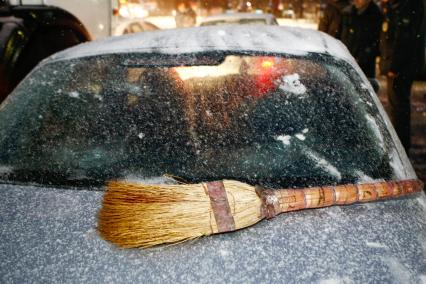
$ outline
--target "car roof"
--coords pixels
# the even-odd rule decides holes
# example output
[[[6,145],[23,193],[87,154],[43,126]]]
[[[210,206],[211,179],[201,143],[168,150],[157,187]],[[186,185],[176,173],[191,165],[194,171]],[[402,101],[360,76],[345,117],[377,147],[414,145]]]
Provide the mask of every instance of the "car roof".
[[[226,20],[247,19],[272,19],[275,17],[274,16],[270,14],[256,13],[223,13],[225,14],[221,14],[207,17],[201,20],[201,23],[205,22],[221,20]]]
[[[43,62],[47,62],[99,55],[123,53],[148,53],[181,54],[221,51],[245,51],[273,53],[303,56],[312,53],[327,54],[347,61],[355,65],[355,61],[346,48],[341,42],[321,32],[308,29],[278,26],[258,25],[231,25],[227,26],[212,26],[181,29],[163,30],[113,37],[102,40],[85,43],[79,45],[55,54]]]

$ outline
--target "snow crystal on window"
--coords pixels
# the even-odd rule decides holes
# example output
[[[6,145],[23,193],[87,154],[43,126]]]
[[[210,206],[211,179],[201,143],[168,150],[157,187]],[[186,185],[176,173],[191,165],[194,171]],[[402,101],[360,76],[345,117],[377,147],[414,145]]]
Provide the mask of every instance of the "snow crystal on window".
[[[97,94],[95,94],[94,97],[100,101],[102,102],[103,101],[103,97],[101,95]]]
[[[7,166],[0,166],[0,173],[3,174],[8,174],[13,172],[13,167]]]
[[[380,146],[383,148],[384,148],[384,139],[380,130],[380,129],[375,120],[372,116],[368,115],[365,115],[365,117],[367,120],[368,125],[373,132],[376,137],[379,141]]]
[[[315,162],[317,167],[322,169],[329,173],[330,174],[335,177],[339,180],[341,180],[342,177],[340,172],[338,171],[336,167],[331,164],[317,153],[311,150],[307,150],[306,152],[307,156]]]
[[[292,75],[287,75],[282,77],[281,79],[279,88],[284,91],[290,92],[290,93],[298,95],[302,95],[306,93],[306,87],[300,82],[300,78],[299,74],[290,74]]]
[[[80,96],[78,92],[73,91],[68,94],[71,98],[79,98],[79,96]]]
[[[287,135],[281,135],[276,138],[277,141],[281,141],[284,145],[290,145],[290,142],[291,136]]]
[[[392,151],[390,155],[389,156],[390,160],[390,164],[392,167],[396,176],[396,179],[403,179],[405,175],[404,166],[402,163],[398,153],[396,150],[397,149],[392,149]]]
[[[295,137],[302,141],[303,141],[307,138],[302,134],[296,134]]]
[[[358,170],[356,170],[355,173],[358,177],[357,183],[369,183],[385,181],[382,179],[374,179],[371,177],[367,175],[362,171]]]

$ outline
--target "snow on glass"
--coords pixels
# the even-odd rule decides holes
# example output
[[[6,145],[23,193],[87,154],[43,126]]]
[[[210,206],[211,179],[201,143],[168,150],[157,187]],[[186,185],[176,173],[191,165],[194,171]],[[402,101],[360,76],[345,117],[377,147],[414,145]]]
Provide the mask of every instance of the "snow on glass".
[[[145,60],[136,56],[114,55],[73,60],[48,64],[35,71],[16,91],[12,102],[2,106],[0,113],[0,178],[5,179],[20,179],[14,172],[23,172],[27,180],[44,183],[53,180],[62,184],[80,181],[100,182],[120,178],[158,183],[173,177],[188,182],[224,179],[232,179],[272,187],[300,187],[363,182],[404,178],[405,172],[400,170],[403,165],[368,90],[361,87],[360,78],[351,67],[342,63],[305,57],[291,58],[268,56],[228,55],[213,53],[208,57],[179,57],[184,63],[166,64],[172,57],[160,56],[155,60],[160,66],[142,64]]]
[[[300,78],[299,74],[290,74],[292,75],[287,75],[283,76],[280,84],[279,88],[290,93],[297,95],[301,95],[305,94],[306,90],[307,90],[305,86],[300,82]]]

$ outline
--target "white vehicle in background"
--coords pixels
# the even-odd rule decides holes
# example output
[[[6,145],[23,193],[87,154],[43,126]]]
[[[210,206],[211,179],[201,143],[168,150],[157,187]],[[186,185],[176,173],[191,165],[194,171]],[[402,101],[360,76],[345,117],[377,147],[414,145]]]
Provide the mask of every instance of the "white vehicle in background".
[[[158,30],[159,28],[155,25],[150,22],[140,19],[136,20],[132,19],[128,19],[130,20],[121,21],[121,22],[114,30],[113,36],[114,35],[115,36],[127,34],[132,33],[136,33],[141,32]]]
[[[236,24],[254,24],[275,25],[279,25],[276,19],[273,15],[269,14],[257,13],[226,13],[224,14],[216,15],[207,17],[201,20],[199,26],[223,25]]]
[[[147,15],[140,0],[100,0],[96,1],[80,0],[0,0],[0,103],[37,63],[51,54],[86,41],[101,39],[113,35],[120,35],[126,33],[144,31],[148,26],[150,30],[157,28],[143,22],[141,18]]]

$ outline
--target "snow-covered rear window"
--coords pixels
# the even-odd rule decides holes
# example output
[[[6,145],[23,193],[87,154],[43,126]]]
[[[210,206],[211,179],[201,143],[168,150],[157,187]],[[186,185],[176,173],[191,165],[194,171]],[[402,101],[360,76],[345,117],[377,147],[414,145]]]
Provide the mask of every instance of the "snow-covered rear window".
[[[85,185],[90,183],[101,184],[108,180],[128,177],[144,179],[169,175],[190,182],[225,179],[232,179],[270,187],[304,187],[318,185],[341,184],[402,178],[395,166],[395,146],[375,105],[356,72],[343,62],[317,56],[290,58],[275,56],[236,54],[207,54],[202,56],[188,55],[177,57],[161,55],[115,55],[77,59],[47,64],[32,73],[18,88],[0,110],[0,176],[3,181]]]

